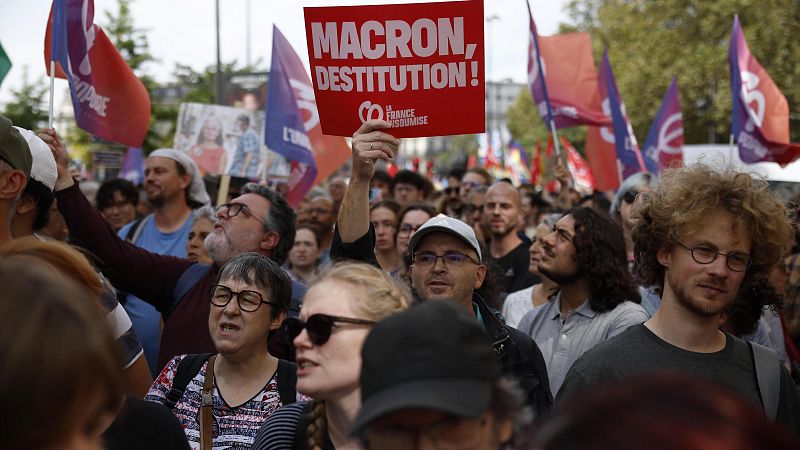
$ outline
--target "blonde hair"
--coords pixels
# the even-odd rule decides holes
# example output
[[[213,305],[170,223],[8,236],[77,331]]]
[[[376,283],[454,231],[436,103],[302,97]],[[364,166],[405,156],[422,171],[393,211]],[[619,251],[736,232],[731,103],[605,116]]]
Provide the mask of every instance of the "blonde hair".
[[[792,236],[792,230],[787,211],[783,204],[774,196],[765,180],[755,178],[749,174],[727,169],[714,169],[704,164],[697,164],[689,167],[670,169],[664,172],[659,188],[636,203],[642,219],[632,232],[636,260],[639,265],[639,274],[644,284],[663,287],[665,269],[657,259],[658,250],[665,246],[672,246],[681,238],[699,231],[704,221],[717,211],[726,211],[732,214],[742,231],[750,234],[752,241],[750,253],[752,263],[745,276],[747,282],[767,274],[783,255],[785,246]]]
[[[327,281],[333,281],[347,284],[355,288],[353,307],[361,319],[379,321],[394,313],[407,309],[410,305],[412,299],[410,289],[376,267],[363,263],[344,262],[335,264],[322,272],[319,276],[308,288]],[[308,437],[308,449],[313,450],[322,450],[327,427],[325,401],[316,400],[311,402],[307,416],[306,436]]]

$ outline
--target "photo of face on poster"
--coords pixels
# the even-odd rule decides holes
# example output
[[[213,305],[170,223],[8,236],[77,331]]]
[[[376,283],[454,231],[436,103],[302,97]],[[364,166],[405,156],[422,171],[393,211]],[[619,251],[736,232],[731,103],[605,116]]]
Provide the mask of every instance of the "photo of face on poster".
[[[284,178],[288,176],[289,166],[283,157],[267,150],[262,141],[264,112],[216,105],[192,103],[185,103],[180,106],[174,145],[177,150],[184,151],[195,161],[202,174],[224,174],[251,179],[257,181],[269,178]]]

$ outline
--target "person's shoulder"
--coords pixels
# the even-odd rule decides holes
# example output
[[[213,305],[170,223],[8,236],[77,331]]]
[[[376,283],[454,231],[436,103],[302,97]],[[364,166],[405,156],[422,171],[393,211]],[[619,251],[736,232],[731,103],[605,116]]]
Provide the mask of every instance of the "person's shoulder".
[[[606,312],[611,318],[630,318],[638,320],[640,322],[646,321],[649,317],[646,310],[639,304],[627,300],[618,304],[611,310]]]
[[[646,339],[642,332],[641,327],[645,326],[642,324],[637,324],[629,327],[623,331],[599,343],[584,353],[579,359],[592,359],[596,361],[600,361],[625,355],[630,348],[632,343],[640,343]]]
[[[309,402],[301,401],[282,406],[270,414],[264,423],[257,432],[252,448],[255,450],[269,450],[292,449],[297,430],[301,422],[302,416],[308,412]]]
[[[530,302],[531,291],[533,290],[533,286],[528,287],[508,294],[503,304],[510,302],[508,301],[515,302],[525,300]]]

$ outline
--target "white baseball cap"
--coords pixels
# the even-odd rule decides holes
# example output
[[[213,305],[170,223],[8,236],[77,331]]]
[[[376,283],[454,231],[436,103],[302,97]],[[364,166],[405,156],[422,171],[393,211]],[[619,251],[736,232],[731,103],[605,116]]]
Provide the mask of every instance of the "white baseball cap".
[[[54,188],[58,174],[55,160],[49,146],[31,130],[15,126],[13,127],[17,129],[27,142],[32,156],[31,178],[41,183],[52,191]]]

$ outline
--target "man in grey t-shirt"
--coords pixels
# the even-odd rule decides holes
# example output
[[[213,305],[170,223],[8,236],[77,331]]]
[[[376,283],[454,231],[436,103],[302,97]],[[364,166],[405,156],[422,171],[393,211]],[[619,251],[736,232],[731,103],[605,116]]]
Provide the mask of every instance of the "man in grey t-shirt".
[[[523,318],[517,328],[531,336],[540,348],[545,359],[552,393],[557,392],[568,370],[579,356],[602,341],[620,333],[629,327],[647,321],[647,314],[639,304],[639,296],[628,272],[625,245],[621,227],[609,217],[590,208],[579,207],[568,210],[556,223],[552,232],[542,238],[544,254],[538,268],[541,273],[556,283],[560,291],[556,299],[530,311]]]
[[[769,191],[765,182],[755,181],[750,175],[726,169],[715,170],[703,164],[664,172],[659,188],[650,195],[640,197],[635,204],[642,219],[633,231],[634,250],[643,284],[656,287],[661,296],[661,304],[651,319],[587,352],[574,363],[558,394],[557,401],[601,383],[625,378],[640,373],[670,370],[688,372],[731,387],[758,404],[762,402],[753,356],[746,344],[730,334],[720,330],[729,318],[730,308],[737,296],[759,289],[760,283],[780,258],[792,232],[784,207]],[[776,357],[774,363],[779,366],[780,376],[769,382],[780,384],[776,419],[797,433],[800,429],[800,398],[789,376]]]

